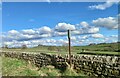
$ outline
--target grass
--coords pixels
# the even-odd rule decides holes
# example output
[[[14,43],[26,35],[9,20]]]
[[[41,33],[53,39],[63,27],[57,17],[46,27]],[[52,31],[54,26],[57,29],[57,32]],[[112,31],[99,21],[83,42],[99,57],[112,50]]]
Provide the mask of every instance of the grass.
[[[108,55],[112,56],[117,55],[115,56],[120,56],[120,53],[116,52],[111,52],[99,51],[93,51],[89,52],[91,51],[87,51],[85,52],[81,52],[77,54],[85,54],[98,55]]]
[[[116,55],[120,56],[120,52],[116,52],[106,51],[87,51],[83,52],[80,50],[75,50],[70,52],[73,53],[71,54],[78,56],[79,55],[90,54],[97,55],[95,54],[100,55],[108,55],[106,54],[111,55]],[[32,49],[30,50],[29,48],[25,50],[19,50],[19,51],[15,49],[8,49],[3,51],[10,51],[15,52],[13,51],[20,52],[28,52],[39,53],[43,53],[55,55],[60,55],[64,56],[64,55],[68,54],[68,50],[67,52],[65,51],[58,52],[56,51],[51,51],[47,50],[43,51],[33,51]]]
[[[5,76],[80,76],[84,77],[86,76],[82,73],[75,73],[77,72],[69,67],[63,72],[60,71],[62,70],[57,69],[53,66],[49,66],[43,67],[38,70],[38,69],[35,65],[27,63],[26,61],[22,60],[15,59],[6,57],[2,57],[2,62],[0,61],[0,66],[1,64],[2,63],[2,75]],[[120,52],[114,52],[118,50],[118,43],[109,43],[107,44],[99,44],[95,45],[83,46],[76,46],[72,47],[72,54],[77,55],[92,54],[97,55],[95,54],[106,55],[119,55],[120,57]],[[14,52],[12,51],[21,52],[35,52],[42,53],[53,54],[64,55],[68,54],[68,51],[64,50],[68,47],[63,47],[57,46],[59,47],[56,47],[61,49],[61,51],[57,51],[56,49],[50,50],[48,50],[48,46],[38,46],[38,47],[23,49],[18,48],[14,49],[1,49],[4,51],[10,51]],[[82,52],[82,49],[86,49],[86,51],[84,52]],[[0,59],[1,60],[1,56]]]
[[[2,58],[0,56],[0,77],[2,74]]]
[[[60,70],[55,68],[55,67],[51,65],[45,66],[47,67],[42,67],[39,69],[34,65],[27,62],[23,60],[19,60],[14,58],[4,57],[2,57],[3,61],[2,59],[3,62],[2,67],[2,75],[5,76],[82,76],[83,78],[86,76],[82,73],[77,73],[72,69],[71,69],[68,67],[65,72],[61,72]]]
[[[72,47],[72,54],[77,55],[81,55],[79,54],[83,51],[81,50],[84,49],[86,50],[86,52],[82,54],[104,54],[115,55],[119,55],[120,57],[119,46],[118,47],[119,43],[104,43],[102,44],[91,45],[85,46],[76,46]],[[55,54],[59,54],[63,55],[68,54],[68,47],[64,46],[56,46],[58,47],[54,46],[37,46],[37,47],[22,49],[18,48],[14,49],[1,49],[4,51],[10,51],[25,52],[33,52],[40,53]],[[59,48],[60,51],[58,51]],[[48,49],[49,48],[51,49]]]
[[[11,58],[3,57],[2,60],[3,61],[2,64],[2,72],[3,76],[26,76],[26,75],[30,76],[28,75],[33,76],[38,76],[39,75],[37,71],[36,70],[37,68],[33,65],[27,63],[23,60],[19,60],[14,58],[15,59]]]
[[[75,49],[78,50],[85,49],[89,51],[103,51],[114,52],[120,50],[120,46],[119,48],[120,43],[102,43],[100,44],[96,44],[92,45],[82,46],[78,47],[80,46],[75,46]]]

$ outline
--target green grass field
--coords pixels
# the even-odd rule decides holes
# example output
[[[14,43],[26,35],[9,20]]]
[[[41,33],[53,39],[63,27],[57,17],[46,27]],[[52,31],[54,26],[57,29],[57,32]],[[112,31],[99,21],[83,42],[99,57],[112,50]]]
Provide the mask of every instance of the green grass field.
[[[31,64],[28,63],[23,60],[19,60],[14,58],[2,57],[2,75],[5,76],[80,76],[85,77],[83,73],[76,73],[76,71],[73,71],[75,70],[69,68],[69,65],[65,72],[62,72],[58,69],[57,69],[53,66],[42,67],[42,68],[38,70],[38,69],[35,65]],[[119,48],[118,43],[110,43],[108,44],[101,44],[85,46],[76,46],[72,47],[72,54],[77,55],[92,54],[97,55],[95,54],[100,55],[118,55],[120,56]],[[41,53],[54,54],[52,55],[56,54],[59,54],[64,55],[68,54],[68,47],[66,46],[62,47],[64,46],[51,46],[53,47],[49,46],[38,46],[36,47],[23,49],[19,48],[14,49],[16,48],[11,49],[13,48],[9,49],[3,48],[2,51],[23,52],[30,52]],[[82,52],[82,49],[85,49],[85,52]],[[0,58],[1,60],[1,56]]]
[[[100,55],[98,54],[102,55],[101,54],[105,55],[109,54],[107,55],[119,55],[120,57],[120,50],[119,45],[120,43],[103,43],[101,44],[90,45],[84,46],[77,46],[71,47],[71,50],[73,51],[71,51],[73,55],[88,54],[97,54]],[[40,53],[55,54],[59,54],[64,55],[68,54],[68,46],[35,46],[37,47],[23,49],[19,48],[15,48],[17,49],[13,48],[8,49],[4,48],[1,50],[6,51],[12,51],[15,52],[13,51],[20,52],[35,52]],[[82,52],[82,49],[86,50],[84,51],[86,52]]]
[[[82,73],[76,73],[76,71],[75,71],[72,69],[71,69],[68,67],[65,72],[61,72],[60,70],[55,68],[55,67],[50,65],[45,67],[41,67],[39,70],[35,65],[25,62],[27,61],[21,60],[19,60],[14,58],[2,57],[3,60],[1,61],[3,61],[2,66],[2,75],[5,76],[82,76],[82,78],[85,78],[85,75]]]
[[[2,74],[2,58],[0,56],[0,77]]]

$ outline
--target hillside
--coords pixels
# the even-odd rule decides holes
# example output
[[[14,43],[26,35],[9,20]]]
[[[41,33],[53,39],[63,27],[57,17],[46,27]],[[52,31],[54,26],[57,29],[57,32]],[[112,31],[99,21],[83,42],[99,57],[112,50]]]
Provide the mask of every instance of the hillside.
[[[91,44],[84,46],[73,46],[70,48],[74,51],[79,50],[85,49],[83,50],[90,51],[105,51],[118,52],[120,51],[120,46],[119,48],[120,43],[118,42],[116,43],[105,43],[95,44]],[[68,49],[68,47],[66,46],[44,46],[40,45],[42,46],[37,46],[30,49],[40,50],[38,49],[44,50],[57,51],[67,51]]]
[[[119,48],[120,44],[119,41],[118,43],[104,43],[96,44],[92,44],[85,46],[75,46],[74,48],[77,50],[85,49],[87,51],[105,51],[118,52],[120,51],[120,46]]]

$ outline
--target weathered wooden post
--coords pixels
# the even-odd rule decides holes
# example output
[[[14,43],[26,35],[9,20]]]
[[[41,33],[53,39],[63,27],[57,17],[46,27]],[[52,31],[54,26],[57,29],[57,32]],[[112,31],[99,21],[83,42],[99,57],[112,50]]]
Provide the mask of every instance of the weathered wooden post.
[[[68,30],[68,37],[69,49],[69,58],[70,68],[72,63],[71,58],[71,45],[70,34],[70,30]]]

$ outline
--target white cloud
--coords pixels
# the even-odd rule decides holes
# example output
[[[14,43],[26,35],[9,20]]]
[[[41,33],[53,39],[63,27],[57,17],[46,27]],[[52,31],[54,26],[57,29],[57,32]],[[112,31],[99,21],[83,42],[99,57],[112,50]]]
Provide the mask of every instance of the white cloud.
[[[53,35],[54,36],[63,36],[67,35],[67,32],[59,32],[55,31]]]
[[[52,32],[52,31],[49,27],[45,26],[43,27],[42,27],[36,30],[40,33],[38,34],[47,34]]]
[[[84,21],[79,24],[84,27],[88,27],[90,25],[86,22]]]
[[[99,28],[97,27],[93,27],[88,29],[88,33],[98,33],[99,32]]]
[[[85,27],[78,29],[80,28],[76,29],[74,25],[63,23],[58,23],[60,24],[56,25],[55,29],[56,29],[58,30],[54,30],[46,26],[39,28],[29,29],[25,29],[20,31],[12,30],[8,31],[8,35],[7,33],[2,35],[5,35],[1,37],[5,40],[3,41],[11,41],[15,40],[20,41],[24,41],[33,40],[45,38],[52,37],[67,36],[67,31],[66,33],[67,29],[73,30],[72,32],[71,30],[71,35],[75,35],[86,34],[96,33],[99,32],[99,28],[95,27],[90,27],[90,26],[85,28]],[[66,32],[63,32],[64,31]]]
[[[8,31],[8,34],[6,33],[7,34],[3,34],[2,39],[3,37],[4,41],[11,41],[15,40],[22,41],[26,40],[39,39],[49,37],[51,37],[51,29],[50,28],[45,26],[46,27],[42,27],[38,29],[33,29],[35,30],[31,29],[25,29],[20,31],[12,30]]]
[[[58,45],[59,44],[64,45],[68,44],[68,40],[60,39],[56,41]]]
[[[35,34],[35,31],[32,29],[25,29],[27,30],[22,30],[22,33],[25,34],[29,34],[30,35]]]
[[[71,36],[71,40],[74,41],[76,41],[76,37],[75,36]]]
[[[111,29],[117,29],[118,27],[118,22],[117,18],[112,17],[109,17],[105,18],[99,18],[95,20],[92,21],[92,22],[95,26],[99,26],[104,27]]]
[[[45,45],[63,45],[68,43],[68,40],[66,39],[59,39],[61,35],[62,36],[67,36],[67,31],[68,29],[72,30],[70,34],[74,36],[71,36],[71,41],[72,45],[76,45],[87,44],[90,42],[94,42],[94,40],[92,41],[89,40],[89,37],[93,37],[93,39],[103,39],[104,37],[104,41],[109,42],[107,41],[111,41],[106,39],[108,38],[106,38],[101,34],[99,34],[99,29],[100,31],[99,27],[95,27],[98,26],[110,28],[116,28],[112,26],[118,25],[115,23],[117,23],[116,18],[112,17],[109,17],[105,18],[99,18],[95,20],[92,21],[93,25],[94,25],[96,26],[91,26],[86,22],[84,21],[79,24],[79,26],[77,26],[65,23],[59,23],[54,27],[56,28],[52,28],[52,29],[46,26],[44,26],[40,28],[29,29],[25,29],[20,31],[15,30],[11,30],[2,35],[3,40],[4,44],[8,44],[9,46],[13,45],[14,46],[21,46],[22,44],[26,44],[26,45],[31,47],[36,46],[40,44]],[[117,39],[116,36],[117,35],[113,35],[112,37],[111,35],[112,39]],[[48,39],[50,38],[54,38],[52,37],[57,37],[57,39]],[[96,41],[97,44],[97,41],[100,42],[104,42],[102,41],[97,40]],[[80,36],[83,35],[85,36]]]
[[[111,43],[112,42],[117,42],[118,40],[118,35],[113,35],[109,36],[106,36],[103,41],[106,43],[107,42]]]
[[[12,30],[8,31],[8,34],[11,35],[18,35],[19,33],[19,32],[15,30]]]
[[[43,34],[38,37],[43,38],[51,37],[51,34]]]
[[[33,35],[25,34],[20,34],[19,37],[18,41],[20,39],[24,39],[33,38],[34,36]]]
[[[101,34],[97,33],[98,34],[92,34],[91,36],[94,38],[103,38],[105,37]]]
[[[120,13],[116,16],[120,17]]]
[[[65,39],[63,38],[54,39],[50,38],[45,38],[43,39],[32,40],[26,41],[18,41],[16,40],[3,42],[4,44],[5,46],[5,44],[9,46],[10,47],[20,47],[24,44],[28,46],[28,47],[32,47],[40,45],[38,44],[45,45],[53,45],[53,44],[58,46],[58,45],[62,46],[60,45],[67,45],[68,44],[68,40],[66,37]],[[111,36],[105,37],[101,34],[97,33],[98,34],[92,34],[92,36],[91,35],[77,36],[71,36],[71,43],[72,47],[74,45],[88,45],[90,43],[96,43],[111,42],[117,42],[117,35],[113,35]],[[91,40],[91,39],[88,38],[91,37],[95,38]]]
[[[69,24],[65,23],[58,23],[55,28],[55,30],[59,31],[60,32],[64,32],[68,30],[75,30],[76,29],[74,25]]]
[[[104,10],[112,6],[112,5],[118,3],[114,1],[107,0],[105,3],[96,5],[89,6],[90,9],[93,9]]]
[[[81,31],[77,30],[75,30],[70,32],[72,33],[70,34],[77,35],[81,34]]]
[[[89,38],[89,35],[86,35],[82,36],[78,36],[78,39],[82,40],[83,39],[84,40]]]

